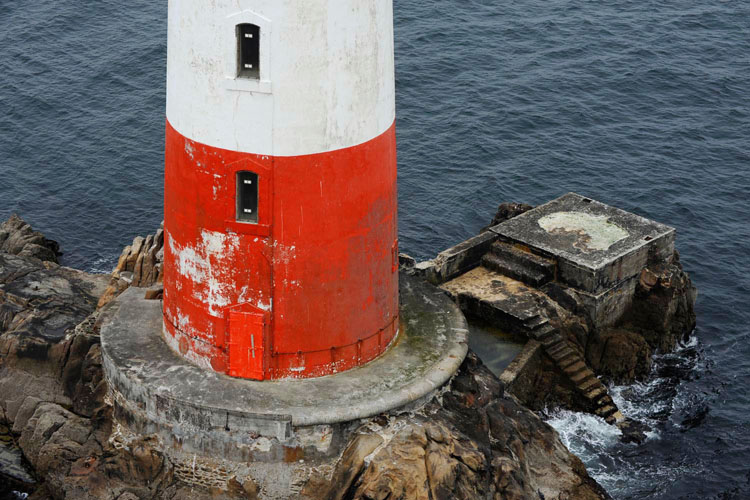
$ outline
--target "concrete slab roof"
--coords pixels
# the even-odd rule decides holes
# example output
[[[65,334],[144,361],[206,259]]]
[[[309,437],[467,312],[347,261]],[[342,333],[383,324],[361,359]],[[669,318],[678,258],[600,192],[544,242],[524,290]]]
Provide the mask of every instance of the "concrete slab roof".
[[[489,229],[504,240],[522,244],[552,256],[569,261],[579,267],[594,270],[599,270],[657,240],[666,237],[674,237],[675,229],[665,225],[585,197],[575,193],[569,193]]]

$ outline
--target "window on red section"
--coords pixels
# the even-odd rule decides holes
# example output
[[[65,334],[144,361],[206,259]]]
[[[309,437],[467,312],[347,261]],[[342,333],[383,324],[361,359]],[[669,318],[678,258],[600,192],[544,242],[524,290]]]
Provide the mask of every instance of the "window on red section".
[[[237,184],[236,193],[237,201],[236,205],[237,209],[237,221],[241,222],[258,223],[258,174],[250,171],[237,172],[236,180]]]

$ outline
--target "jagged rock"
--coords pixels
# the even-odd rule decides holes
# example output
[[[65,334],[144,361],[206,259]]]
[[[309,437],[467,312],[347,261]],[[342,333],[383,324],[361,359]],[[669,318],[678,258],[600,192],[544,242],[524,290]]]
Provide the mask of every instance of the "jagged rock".
[[[65,378],[75,377],[88,350],[86,346],[78,346],[72,354],[73,338],[72,334],[77,326],[94,311],[98,297],[106,284],[106,277],[94,275],[59,266],[48,267],[38,260],[0,253],[0,366],[0,408],[13,420],[27,396],[71,406],[72,387],[60,376],[65,373]]]
[[[679,341],[686,339],[696,326],[694,306],[697,296],[697,291],[681,264],[678,252],[676,250],[671,263],[658,263],[650,266],[645,270],[637,286],[632,307],[626,316],[622,326],[641,334],[654,351],[667,352],[672,351]]]
[[[34,231],[26,222],[14,213],[11,217],[0,226],[0,253],[6,253],[26,257],[31,257],[50,262],[58,263],[58,256],[62,255],[59,245],[56,241],[50,240],[44,237],[42,233]]]
[[[443,394],[420,411],[408,414],[370,419],[357,432],[337,465],[331,481],[327,484],[320,478],[314,478],[303,491],[303,498],[362,499],[541,499],[564,498],[589,500],[610,498],[606,492],[588,476],[582,463],[565,448],[555,431],[511,396],[505,394],[501,383],[471,352],[448,388]]]
[[[483,232],[494,226],[512,218],[522,214],[534,208],[533,206],[522,203],[503,203],[499,205],[495,215],[489,225],[481,229],[480,232]]]
[[[163,277],[162,272],[164,233],[163,224],[155,233],[144,238],[140,236],[135,237],[132,244],[125,247],[111,276],[108,288],[102,295],[97,306],[101,309],[130,286],[146,288],[156,285],[162,281]]]
[[[587,346],[586,358],[589,365],[596,373],[616,383],[630,383],[635,380],[642,380],[650,373],[651,365],[652,349],[642,335],[622,328],[611,328],[592,336]]]
[[[624,443],[633,443],[640,444],[644,442],[647,438],[646,432],[651,430],[647,425],[641,422],[629,419],[625,419],[625,420],[617,424],[622,434],[620,440]]]
[[[617,383],[629,383],[647,376],[651,368],[651,357],[656,352],[671,352],[679,341],[686,339],[695,327],[696,319],[694,308],[697,292],[689,277],[684,271],[679,260],[679,255],[676,251],[671,262],[657,262],[644,269],[636,286],[633,304],[616,327],[590,334],[586,347],[587,361],[598,374]]]
[[[103,380],[95,305],[107,279],[56,266],[46,266],[38,260],[0,254],[0,414],[13,425],[22,449],[43,484],[31,498],[131,500],[135,498],[238,498],[261,498],[261,493],[253,482],[229,481],[226,489],[205,491],[184,485],[175,479],[172,466],[161,451],[161,443],[153,436],[136,436],[125,442],[113,434],[112,408],[105,403],[106,384]],[[506,392],[501,382],[485,368],[476,356],[471,353],[449,386],[423,408],[410,413],[386,415],[371,419],[351,435],[349,444],[332,475],[313,475],[303,493],[309,498],[392,498],[458,499],[569,498],[594,499],[610,498],[588,475],[580,461],[568,452],[553,430]],[[127,248],[118,264],[117,282],[142,284],[160,276],[156,257],[164,252],[162,231]]]

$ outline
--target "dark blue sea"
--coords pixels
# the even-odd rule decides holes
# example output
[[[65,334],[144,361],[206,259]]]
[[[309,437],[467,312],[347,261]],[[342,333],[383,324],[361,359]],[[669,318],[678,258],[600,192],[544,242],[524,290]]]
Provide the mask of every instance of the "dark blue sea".
[[[547,417],[595,476],[617,499],[750,499],[750,152],[750,1],[568,0],[450,1],[395,0],[401,250],[423,259],[471,235],[488,222],[502,200],[541,204],[570,190],[677,227],[682,260],[700,290],[697,332],[678,354],[660,356],[650,380],[632,387],[614,388],[618,401],[628,414],[649,421],[654,429],[645,445],[620,444],[612,430],[591,417],[557,411]],[[111,270],[122,247],[136,235],[152,232],[162,220],[162,194],[167,2],[43,0],[39,2],[0,1],[0,220],[16,211],[64,248],[64,264],[102,273]]]

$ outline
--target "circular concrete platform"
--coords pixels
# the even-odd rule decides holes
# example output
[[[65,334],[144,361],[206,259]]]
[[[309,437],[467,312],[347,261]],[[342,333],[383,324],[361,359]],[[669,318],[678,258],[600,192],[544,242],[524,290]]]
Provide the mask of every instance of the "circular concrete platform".
[[[259,436],[270,438],[281,444],[299,438],[301,428],[339,425],[424,401],[449,380],[459,367],[467,354],[468,328],[461,311],[442,291],[415,278],[401,274],[400,291],[401,328],[398,337],[384,354],[366,365],[333,375],[313,379],[266,381],[261,382],[237,379],[201,369],[175,354],[162,339],[162,314],[160,301],[144,300],[145,289],[130,288],[115,300],[107,311],[101,330],[104,367],[117,421],[137,434],[156,433],[182,450],[213,456],[221,448],[223,457],[247,460],[249,449],[256,460],[260,455],[272,461],[279,451],[267,444],[258,445]],[[233,448],[245,446],[238,455]]]

